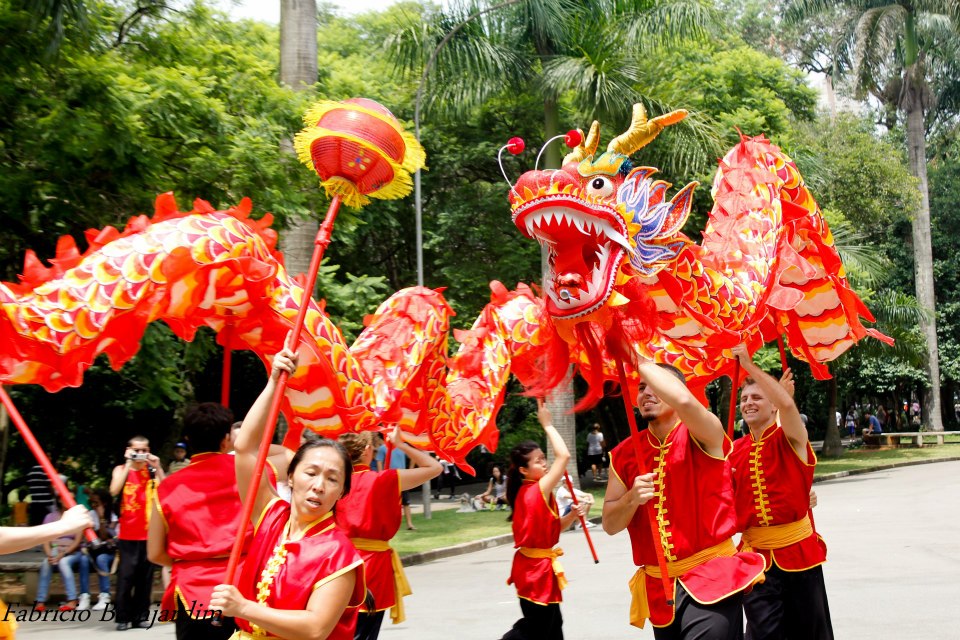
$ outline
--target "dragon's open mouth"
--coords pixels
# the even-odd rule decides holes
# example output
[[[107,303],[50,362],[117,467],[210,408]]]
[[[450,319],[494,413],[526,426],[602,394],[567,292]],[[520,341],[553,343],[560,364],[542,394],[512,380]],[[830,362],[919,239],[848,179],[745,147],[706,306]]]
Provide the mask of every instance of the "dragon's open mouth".
[[[569,194],[553,194],[530,201],[515,210],[514,221],[517,227],[527,235],[536,239],[549,250],[548,266],[544,282],[549,313],[556,318],[574,318],[588,314],[601,307],[611,294],[617,269],[623,256],[623,248],[629,248],[621,218],[612,207],[596,203],[589,203]]]

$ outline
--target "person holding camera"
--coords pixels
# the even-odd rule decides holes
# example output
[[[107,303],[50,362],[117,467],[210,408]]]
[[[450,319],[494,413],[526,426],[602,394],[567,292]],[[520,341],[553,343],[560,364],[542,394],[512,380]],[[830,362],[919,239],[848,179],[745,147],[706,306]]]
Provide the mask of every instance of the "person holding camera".
[[[116,595],[114,599],[117,615],[117,630],[126,630],[133,626],[147,628],[151,624],[148,620],[150,599],[155,567],[147,558],[147,544],[150,504],[155,498],[156,484],[164,479],[164,473],[157,456],[151,454],[148,439],[138,435],[130,439],[124,454],[125,463],[114,468],[109,489],[112,496],[121,495],[119,529],[117,546],[120,554]]]

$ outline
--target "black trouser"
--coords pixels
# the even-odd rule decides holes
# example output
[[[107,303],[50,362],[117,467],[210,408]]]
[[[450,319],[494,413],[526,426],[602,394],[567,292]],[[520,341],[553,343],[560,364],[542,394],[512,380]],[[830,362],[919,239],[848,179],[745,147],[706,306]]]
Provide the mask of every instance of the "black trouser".
[[[358,616],[354,639],[357,640],[377,640],[382,623],[384,618],[385,610],[370,613],[364,612],[360,612]]]
[[[661,628],[654,627],[654,637],[658,640],[739,640],[743,638],[743,630],[742,593],[738,593],[710,605],[699,603],[686,592],[681,583],[677,580],[676,587],[675,619],[671,625]]]
[[[213,622],[215,618],[209,615],[209,608],[206,604],[197,613],[201,616],[208,616],[197,619],[192,618],[178,596],[177,601],[178,609],[175,624],[176,640],[227,640],[237,628],[233,617],[220,617],[220,626],[214,626]]]
[[[500,640],[563,640],[562,625],[563,621],[559,603],[554,603],[543,605],[519,598],[520,605],[523,615],[504,636]]]
[[[151,593],[155,567],[147,558],[147,541],[121,540],[117,541],[120,555],[116,592],[114,600],[117,614],[116,623],[130,623],[148,619]]]
[[[747,620],[746,639],[751,640],[787,640],[791,639],[814,640],[832,640],[834,637],[821,565],[804,571],[792,572],[785,571],[774,565],[766,574],[764,583],[755,585],[753,589],[744,599],[744,608]]]

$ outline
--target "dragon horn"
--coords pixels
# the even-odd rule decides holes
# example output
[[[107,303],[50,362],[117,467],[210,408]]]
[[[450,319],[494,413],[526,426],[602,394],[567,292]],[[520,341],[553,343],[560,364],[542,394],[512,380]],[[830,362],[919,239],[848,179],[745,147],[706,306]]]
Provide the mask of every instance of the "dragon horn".
[[[627,131],[610,141],[606,150],[623,154],[628,156],[642,148],[652,141],[665,127],[679,122],[687,116],[688,112],[682,109],[658,116],[648,121],[646,111],[641,103],[636,103],[633,107],[632,121]]]
[[[590,156],[594,155],[599,143],[599,122],[595,120],[591,126],[588,135],[584,139],[582,130],[577,130],[581,135],[581,137],[584,141],[568,154],[564,158],[563,163],[564,165],[570,162],[578,162]]]

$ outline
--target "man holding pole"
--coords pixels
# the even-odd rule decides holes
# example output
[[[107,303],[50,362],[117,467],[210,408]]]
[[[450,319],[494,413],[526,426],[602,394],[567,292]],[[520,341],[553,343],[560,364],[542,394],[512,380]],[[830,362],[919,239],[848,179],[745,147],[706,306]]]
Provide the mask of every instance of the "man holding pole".
[[[739,526],[743,532],[741,549],[758,551],[765,559],[766,580],[743,599],[750,640],[793,638],[832,640],[833,633],[821,564],[826,561],[826,546],[815,530],[810,514],[810,494],[816,460],[798,409],[789,390],[753,362],[745,346],[741,345],[731,350],[749,376],[741,388],[740,411],[750,430],[749,436],[737,440],[730,456]],[[792,381],[788,368],[784,378],[789,385]]]
[[[627,528],[630,538],[634,561],[639,568],[629,584],[632,595],[630,623],[641,628],[649,618],[656,638],[698,638],[714,640],[731,640],[742,637],[742,594],[763,576],[763,557],[755,553],[737,553],[731,538],[736,530],[732,483],[726,457],[732,449],[718,418],[708,411],[686,387],[683,374],[674,368],[641,359],[635,367],[641,376],[636,403],[649,428],[631,435],[638,442],[624,441],[610,453],[610,475],[603,508],[603,528],[611,536]],[[666,581],[661,574],[653,534],[657,530],[667,568]],[[647,518],[654,518],[655,530]]]

